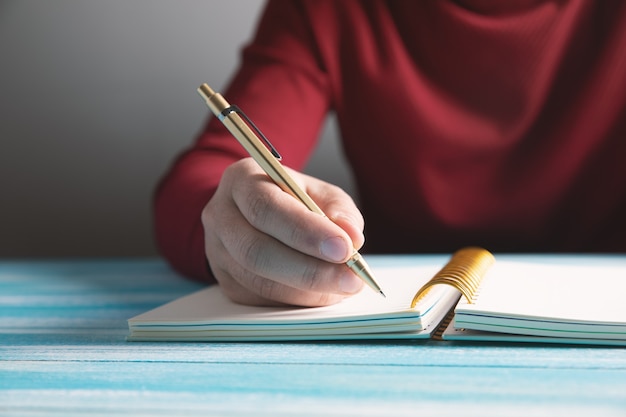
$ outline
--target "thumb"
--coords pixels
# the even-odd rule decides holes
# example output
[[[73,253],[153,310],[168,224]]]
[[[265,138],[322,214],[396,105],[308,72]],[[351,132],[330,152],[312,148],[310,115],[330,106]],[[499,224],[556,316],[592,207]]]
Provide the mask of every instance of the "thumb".
[[[354,249],[358,249],[363,245],[365,240],[363,232],[364,222],[362,215],[351,196],[338,186],[326,182],[312,177],[308,177],[306,183],[306,191],[319,206],[329,219],[343,229],[348,235],[352,241]]]
[[[363,233],[362,220],[360,221],[356,219],[352,216],[343,212],[337,212],[332,214],[327,213],[328,218],[342,228],[348,234],[352,241],[354,248],[358,250],[362,247],[365,241],[365,238]],[[359,218],[362,219],[362,218],[359,212]]]

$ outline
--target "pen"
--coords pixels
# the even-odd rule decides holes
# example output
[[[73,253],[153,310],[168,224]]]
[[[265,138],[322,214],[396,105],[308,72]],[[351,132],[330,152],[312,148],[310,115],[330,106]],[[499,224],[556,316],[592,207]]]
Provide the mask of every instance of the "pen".
[[[326,217],[324,213],[305,191],[300,188],[279,162],[280,156],[276,150],[269,141],[247,116],[236,106],[230,105],[221,94],[215,92],[206,84],[202,84],[197,91],[204,99],[209,108],[268,175],[279,187],[299,200],[311,211]],[[353,272],[373,289],[384,297],[385,295],[375,280],[371,270],[359,252],[355,249],[346,264]]]

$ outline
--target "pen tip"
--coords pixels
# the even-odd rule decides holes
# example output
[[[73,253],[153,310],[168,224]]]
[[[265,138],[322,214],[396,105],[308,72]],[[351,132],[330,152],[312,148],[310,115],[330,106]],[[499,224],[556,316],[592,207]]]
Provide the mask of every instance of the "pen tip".
[[[381,289],[379,292],[385,299],[386,297],[386,296]]]

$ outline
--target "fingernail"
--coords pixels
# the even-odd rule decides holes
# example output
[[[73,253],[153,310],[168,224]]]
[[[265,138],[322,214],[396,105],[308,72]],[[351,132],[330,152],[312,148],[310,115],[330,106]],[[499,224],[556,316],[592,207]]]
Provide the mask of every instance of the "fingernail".
[[[347,271],[341,275],[339,279],[339,286],[341,291],[348,294],[352,294],[358,292],[362,289],[363,283],[361,280],[352,273]]]
[[[321,243],[320,250],[321,254],[328,259],[332,261],[339,262],[344,260],[348,255],[348,251],[347,245],[345,240],[339,237],[332,237],[325,240]]]

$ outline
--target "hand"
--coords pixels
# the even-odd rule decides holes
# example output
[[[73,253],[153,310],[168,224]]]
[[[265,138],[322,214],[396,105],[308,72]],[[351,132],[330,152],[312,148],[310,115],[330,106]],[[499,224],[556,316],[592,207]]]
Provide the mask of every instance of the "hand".
[[[363,218],[350,197],[338,187],[286,168],[326,214],[326,218],[310,211],[301,202],[278,187],[251,158],[245,158],[231,165],[224,173],[217,191],[203,210],[202,218],[205,234],[205,251],[211,269],[225,294],[237,303],[260,305],[286,304],[308,306],[318,306],[332,304],[361,290],[364,283],[344,265],[355,248],[360,248],[363,243]]]

